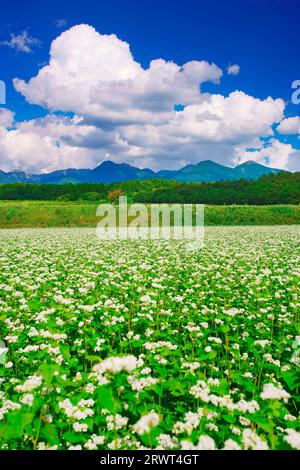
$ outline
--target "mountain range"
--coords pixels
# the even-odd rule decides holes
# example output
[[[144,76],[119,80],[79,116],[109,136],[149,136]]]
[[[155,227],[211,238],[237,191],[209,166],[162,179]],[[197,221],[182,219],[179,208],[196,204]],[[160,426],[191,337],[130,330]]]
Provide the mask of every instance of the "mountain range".
[[[282,171],[278,169],[270,168],[252,161],[248,161],[233,168],[222,165],[210,160],[206,160],[198,163],[185,166],[178,170],[162,170],[156,173],[150,169],[142,169],[123,163],[119,164],[111,161],[105,161],[93,169],[73,169],[57,170],[50,173],[36,174],[29,174],[19,170],[15,170],[11,172],[5,172],[0,170],[0,184],[21,182],[24,183],[47,184],[82,183],[88,182],[99,183],[109,183],[133,180],[141,180],[158,178],[183,182],[213,182],[222,180],[257,179],[261,176]]]

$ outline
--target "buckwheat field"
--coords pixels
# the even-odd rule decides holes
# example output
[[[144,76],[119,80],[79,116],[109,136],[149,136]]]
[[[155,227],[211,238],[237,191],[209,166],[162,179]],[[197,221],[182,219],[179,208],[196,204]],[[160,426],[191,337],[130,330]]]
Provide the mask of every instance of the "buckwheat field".
[[[93,229],[1,230],[0,247],[0,448],[8,449],[300,449],[299,393],[300,381],[299,276],[299,227],[262,227],[226,228],[207,228],[203,250],[195,251],[187,250],[184,241],[132,241],[98,242]]]

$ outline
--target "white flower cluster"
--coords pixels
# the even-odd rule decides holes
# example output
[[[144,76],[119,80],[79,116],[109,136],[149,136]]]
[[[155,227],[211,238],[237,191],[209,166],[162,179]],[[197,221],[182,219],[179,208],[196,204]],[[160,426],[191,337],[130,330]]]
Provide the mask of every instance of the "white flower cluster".
[[[183,361],[181,367],[183,369],[189,369],[190,373],[194,373],[194,371],[198,369],[200,367],[200,363],[198,362],[189,362]]]
[[[245,313],[243,312],[246,311],[242,308],[243,309],[238,309],[234,307],[233,308],[227,309],[228,310],[224,309],[223,308],[223,313],[228,316],[233,318],[234,317],[239,314]]]
[[[137,378],[137,374],[130,376],[127,378],[128,382],[131,386],[132,390],[136,391],[141,392],[143,389],[148,388],[158,383],[158,379],[150,376]]]
[[[122,438],[116,438],[107,444],[107,448],[111,450],[128,449],[132,448],[143,449],[137,441],[133,439],[128,435],[127,435]]]
[[[130,372],[138,367],[139,363],[136,357],[132,355],[129,355],[121,357],[110,357],[101,362],[102,363],[97,364],[93,367],[93,371],[101,375],[108,373],[116,374],[122,371]]]
[[[268,446],[266,442],[260,438],[257,434],[250,429],[246,429],[245,428],[242,434],[242,438],[244,447],[244,449],[249,450],[247,449],[256,450],[268,450]]]
[[[148,304],[155,304],[156,302],[155,300],[151,299],[150,295],[148,294],[143,295],[145,296],[140,297],[140,302]]]
[[[173,428],[172,432],[177,435],[180,434],[185,433],[189,435],[191,435],[194,429],[197,429],[199,425],[201,419],[203,415],[203,409],[199,408],[197,412],[198,413],[188,412],[185,414],[184,421],[180,421],[176,422]]]
[[[165,347],[170,350],[175,350],[177,349],[177,345],[175,345],[168,341],[160,341],[156,342],[145,342],[143,346],[148,350],[152,352],[155,352],[157,348]]]
[[[181,441],[181,449],[184,450],[215,450],[216,446],[214,440],[210,437],[206,435],[201,435],[197,444],[195,446],[192,442],[184,440],[185,441]]]
[[[123,416],[119,414],[114,414],[116,415],[110,415],[106,416],[107,428],[109,431],[122,429],[122,428],[127,426],[128,420],[128,418]]]
[[[264,340],[258,340],[254,341],[254,345],[258,345],[262,347],[264,349],[270,342],[270,341],[266,339]]]
[[[29,393],[27,394],[25,394],[21,400],[22,403],[30,407],[31,407],[34,401],[34,395]]]
[[[264,384],[263,390],[260,395],[261,399],[265,400],[269,399],[270,400],[282,400],[286,403],[290,397],[290,394],[281,388],[281,386],[276,387],[273,383],[266,383],[268,384]]]
[[[300,450],[300,432],[298,432],[293,429],[288,428],[286,431],[287,434],[288,435],[284,436],[284,440],[293,448],[299,450]]]
[[[88,430],[88,425],[86,423],[82,423],[76,422],[74,423],[73,424],[73,428],[75,432],[87,432]]]
[[[173,449],[178,447],[178,441],[176,437],[168,435],[169,434],[160,434],[157,438],[157,445],[156,449],[159,450],[164,450]]]
[[[5,414],[9,412],[11,410],[16,410],[21,408],[21,405],[18,403],[13,402],[10,400],[4,400],[1,408],[0,409],[0,421],[4,418]]]
[[[83,399],[78,402],[78,405],[73,405],[69,399],[65,399],[64,401],[60,401],[58,404],[59,408],[62,409],[67,417],[72,418],[78,420],[82,420],[94,414],[94,410],[92,408],[95,404],[94,400],[90,399],[86,400]]]
[[[30,392],[35,389],[39,387],[42,383],[42,376],[34,374],[34,375],[28,377],[28,378],[24,383],[23,385],[18,385],[14,388],[15,390],[16,391],[22,393]]]
[[[102,446],[104,444],[105,440],[105,436],[97,436],[96,434],[92,434],[91,438],[84,444],[84,447],[88,450],[96,450],[98,446]]]
[[[151,430],[151,429],[159,424],[160,420],[159,415],[153,411],[150,412],[150,413],[141,417],[138,422],[136,422],[133,426],[133,432],[140,434],[138,435],[142,435],[146,433],[148,434]]]
[[[252,400],[248,401],[242,399],[235,403],[233,401],[230,395],[219,396],[210,392],[209,386],[203,380],[199,380],[196,385],[192,386],[190,390],[190,394],[203,401],[206,403],[211,403],[218,407],[224,407],[231,411],[237,410],[242,413],[255,413],[260,407],[256,400]],[[218,383],[218,381],[210,380],[211,384],[216,386]]]
[[[50,308],[52,309],[44,310],[40,312],[35,315],[35,323],[46,323],[48,320],[47,316],[52,314],[55,313],[55,309],[54,308]]]
[[[241,447],[235,440],[231,439],[227,439],[224,444],[223,450],[241,450]]]
[[[51,445],[45,443],[45,442],[42,441],[37,444],[37,450],[49,450],[53,451],[58,449],[58,446],[56,445],[51,446]],[[78,446],[73,446],[74,448]],[[70,446],[69,448],[71,450],[72,450]],[[80,448],[82,447],[80,446],[79,446]],[[76,450],[75,448],[74,450]]]

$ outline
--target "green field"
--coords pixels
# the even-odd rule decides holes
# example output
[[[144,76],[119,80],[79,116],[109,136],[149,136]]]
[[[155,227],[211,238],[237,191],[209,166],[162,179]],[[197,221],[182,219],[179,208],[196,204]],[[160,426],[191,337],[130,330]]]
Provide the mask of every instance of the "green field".
[[[73,202],[29,201],[2,201],[0,204],[0,228],[23,228],[58,227],[95,227],[98,221],[96,214],[97,203],[91,202]],[[294,205],[250,206],[235,205],[231,206],[215,206],[205,205],[205,226],[217,226],[222,225],[226,226],[241,225],[295,225],[300,224],[300,205]]]

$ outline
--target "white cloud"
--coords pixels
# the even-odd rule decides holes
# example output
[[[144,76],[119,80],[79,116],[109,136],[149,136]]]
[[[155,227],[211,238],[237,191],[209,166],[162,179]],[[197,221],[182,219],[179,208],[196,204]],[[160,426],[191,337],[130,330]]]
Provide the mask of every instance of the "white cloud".
[[[220,163],[231,165],[235,154],[235,148],[240,146],[249,147],[260,143],[259,136],[269,137],[273,135],[272,125],[282,119],[284,106],[284,101],[270,98],[263,100],[256,99],[241,92],[235,92],[226,97],[219,95],[207,95],[201,103],[188,106],[181,112],[175,112],[168,123],[159,125],[150,124],[146,125],[140,125],[122,126],[117,129],[124,140],[134,147],[135,157],[138,162],[139,155],[147,157],[149,165],[153,168],[160,169],[164,167],[177,168],[188,163],[194,163],[204,159],[212,159]]]
[[[234,65],[229,65],[227,69],[227,73],[230,75],[238,75],[240,71],[240,66],[237,64],[232,64]]]
[[[270,97],[264,100],[257,99],[240,91],[232,92],[227,98],[221,95],[210,95],[201,103],[188,106],[180,113],[176,113],[172,124],[174,128],[173,132],[183,135],[196,137],[206,141],[212,141],[216,142],[220,141],[237,142],[258,136],[268,136],[273,134],[272,125],[282,119],[285,106],[283,100],[279,99],[275,100]]]
[[[292,145],[280,142],[275,139],[271,139],[270,142],[266,143],[256,150],[252,151],[249,151],[245,149],[236,149],[236,163],[242,163],[249,160],[252,160],[270,167],[284,169],[290,169],[290,159],[298,159],[298,169],[300,162],[300,151],[295,150]]]
[[[300,170],[300,150],[295,150],[289,155],[288,162],[286,168],[287,170],[291,171],[295,171],[299,172]]]
[[[277,131],[281,134],[300,134],[300,118],[297,116],[293,117],[287,118],[283,120],[282,121],[277,128]]]
[[[147,124],[141,123],[104,128],[86,124],[83,117],[72,118],[51,116],[17,124],[15,129],[7,131],[0,144],[0,167],[7,170],[17,167],[32,171],[51,171],[57,168],[78,167],[94,167],[106,157],[118,162],[126,162],[142,167],[148,166],[157,170],[163,168],[177,168],[186,164],[209,158],[223,164],[231,164],[237,148],[259,145],[259,136],[272,136],[272,124],[281,120],[284,104],[281,100],[259,100],[240,92],[235,92],[226,97],[219,95],[207,95],[202,103],[188,106],[181,112],[173,112],[170,122],[159,124]],[[281,165],[286,164],[283,158]]]
[[[96,150],[70,145],[63,140],[70,136],[77,137],[84,134],[87,136],[92,130],[87,126],[81,127],[77,127],[78,119],[60,118],[50,116],[44,119],[39,119],[21,123],[15,124],[14,128],[9,130],[0,128],[0,168],[5,171],[9,171],[18,168],[30,172],[47,172],[62,168],[75,167],[87,167],[94,166],[96,159]],[[101,159],[105,158],[105,153],[97,151]]]
[[[6,108],[0,108],[0,128],[7,128],[12,126],[14,121],[14,113],[10,110]]]
[[[203,61],[191,61],[182,66],[160,59],[152,61],[148,69],[143,69],[139,63],[134,60],[128,44],[113,35],[102,35],[89,25],[78,25],[64,32],[52,43],[49,64],[41,69],[38,74],[27,83],[18,79],[14,80],[15,88],[25,96],[29,102],[39,104],[51,110],[72,111],[80,114],[91,120],[97,120],[104,125],[111,124],[163,121],[167,121],[173,111],[174,104],[181,104],[185,105],[200,101],[199,84],[208,81],[218,82],[222,74],[221,68]]]
[[[295,162],[295,149],[274,139],[273,126],[283,121],[285,104],[283,100],[270,98],[260,99],[248,95],[242,91],[236,91],[226,96],[201,92],[201,84],[207,81],[218,82],[222,74],[221,68],[203,61],[191,61],[182,66],[160,59],[152,60],[148,68],[143,68],[133,57],[128,44],[113,35],[102,35],[89,25],[78,25],[62,33],[51,45],[49,64],[41,68],[38,75],[27,82],[15,78],[15,87],[32,103],[39,104],[52,111],[74,112],[76,116],[72,119],[50,115],[45,118],[15,124],[12,130],[8,124],[9,117],[4,118],[0,139],[0,168],[7,170],[18,167],[31,172],[44,171],[72,167],[80,168],[94,167],[107,157],[117,162],[126,162],[141,167],[150,167],[156,170],[163,168],[176,168],[205,159],[210,159],[229,165],[251,159],[282,168],[288,168],[292,156]],[[268,138],[270,145],[265,147],[261,142],[261,137]],[[181,111],[174,111],[175,104],[184,105]],[[256,152],[248,152],[247,148],[255,148]]]
[[[32,50],[33,46],[39,45],[40,41],[37,39],[29,35],[28,31],[24,30],[19,34],[18,35],[12,34],[10,40],[2,41],[1,40],[0,45],[9,47],[10,48],[14,49],[19,52],[29,53],[33,51]]]

